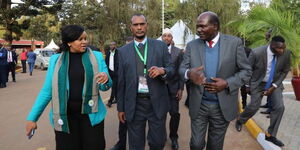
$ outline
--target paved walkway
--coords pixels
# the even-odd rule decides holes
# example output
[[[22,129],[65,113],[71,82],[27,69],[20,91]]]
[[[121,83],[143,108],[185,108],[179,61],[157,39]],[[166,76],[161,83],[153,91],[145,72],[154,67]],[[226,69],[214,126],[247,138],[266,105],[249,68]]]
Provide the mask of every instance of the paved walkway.
[[[283,141],[283,142],[286,146],[281,149],[286,150],[299,150],[300,148],[300,101],[297,101],[293,92],[293,89],[291,83],[290,84],[291,79],[290,74],[285,81],[284,84],[285,89],[284,92],[284,98],[285,110],[279,129],[277,136],[277,138]],[[260,111],[266,111],[262,107],[254,117],[255,122],[264,130],[267,130],[270,120],[266,116],[266,115],[261,114]],[[264,98],[262,102],[262,104],[266,104],[266,98]],[[249,96],[248,99],[250,99]]]
[[[54,134],[53,130],[49,123],[48,115],[49,109],[49,105],[38,122],[38,128],[33,138],[29,141],[25,135],[25,129],[26,117],[38,93],[42,86],[45,76],[46,71],[33,70],[33,76],[29,76],[29,74],[25,74],[17,73],[17,83],[9,81],[7,85],[9,87],[0,90],[0,150],[55,150]],[[250,135],[247,131],[237,132],[234,127],[234,120],[230,125],[227,132],[225,140],[224,150],[260,150],[262,149],[256,141]],[[116,105],[113,105],[113,107],[108,109],[108,113],[105,122],[105,128],[106,146],[108,150],[114,145],[117,140],[118,126],[117,114],[116,109]],[[190,120],[188,116],[188,109],[183,105],[184,101],[180,102],[181,119],[179,131],[179,142],[181,150],[189,150],[190,128]],[[168,140],[165,147],[165,150],[171,150],[170,141]],[[106,92],[101,94],[104,99],[108,98],[110,93]]]

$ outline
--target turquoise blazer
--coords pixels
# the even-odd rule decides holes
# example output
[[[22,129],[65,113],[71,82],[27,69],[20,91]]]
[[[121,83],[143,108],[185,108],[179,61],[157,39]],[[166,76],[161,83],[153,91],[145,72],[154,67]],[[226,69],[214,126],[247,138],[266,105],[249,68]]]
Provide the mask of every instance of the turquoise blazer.
[[[56,54],[51,56],[45,81],[43,86],[37,97],[33,106],[28,116],[27,115],[27,120],[30,121],[36,122],[37,121],[52,98],[52,79],[55,67],[55,65],[60,55],[61,54]],[[104,72],[108,75],[109,79],[107,83],[105,84],[100,84],[99,86],[99,90],[103,91],[107,91],[112,85],[112,81],[109,75],[107,67],[101,52],[93,51],[94,54],[97,60],[99,69],[99,72]],[[107,111],[105,106],[102,100],[101,96],[99,96],[98,101],[98,112],[89,114],[89,118],[92,126],[96,125],[103,121],[106,115]],[[49,114],[50,123],[53,127],[54,129],[54,122],[52,118],[53,112],[52,107]]]

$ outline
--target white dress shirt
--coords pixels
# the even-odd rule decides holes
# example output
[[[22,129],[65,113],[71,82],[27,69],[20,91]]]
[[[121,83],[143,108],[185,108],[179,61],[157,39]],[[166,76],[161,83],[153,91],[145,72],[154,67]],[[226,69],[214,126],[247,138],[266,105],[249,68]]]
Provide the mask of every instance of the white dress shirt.
[[[216,37],[211,40],[213,41],[212,48],[216,45],[216,44],[218,41],[220,37],[220,33],[218,32],[217,36],[214,36]],[[187,73],[189,70],[188,68],[185,73],[185,79],[189,80],[187,79],[189,79],[187,75]],[[207,41],[205,42],[208,47],[209,47],[209,42]],[[200,67],[200,66],[199,65],[199,67]]]
[[[270,44],[267,49],[267,68],[265,78],[264,76],[263,82],[268,82],[269,77],[270,75],[272,64],[272,60],[275,54],[271,51],[270,46]],[[278,86],[274,83],[272,83],[272,87],[273,85],[276,89],[277,87]],[[276,57],[275,59],[277,59]]]
[[[111,49],[110,53],[109,64],[109,69],[112,71],[114,71],[114,60],[115,50],[112,51]]]

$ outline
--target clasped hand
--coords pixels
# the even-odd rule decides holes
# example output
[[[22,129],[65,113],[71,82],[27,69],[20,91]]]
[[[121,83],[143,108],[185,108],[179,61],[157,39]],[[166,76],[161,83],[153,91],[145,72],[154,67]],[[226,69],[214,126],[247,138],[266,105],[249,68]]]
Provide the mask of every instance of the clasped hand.
[[[108,80],[108,75],[104,72],[100,72],[102,73],[98,73],[96,76],[97,80],[98,78],[97,83],[105,84]]]

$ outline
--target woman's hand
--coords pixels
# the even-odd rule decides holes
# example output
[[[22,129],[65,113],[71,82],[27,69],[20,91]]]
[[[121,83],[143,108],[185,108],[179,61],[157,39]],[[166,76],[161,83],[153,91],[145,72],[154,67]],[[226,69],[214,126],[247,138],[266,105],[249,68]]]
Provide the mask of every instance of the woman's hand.
[[[27,120],[26,127],[26,134],[28,137],[33,129],[37,129],[37,125],[36,122],[28,121]]]
[[[102,72],[96,75],[97,80],[98,78],[97,83],[105,84],[108,80],[108,75],[104,72]]]

